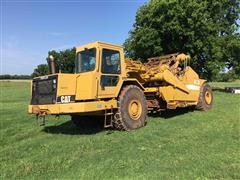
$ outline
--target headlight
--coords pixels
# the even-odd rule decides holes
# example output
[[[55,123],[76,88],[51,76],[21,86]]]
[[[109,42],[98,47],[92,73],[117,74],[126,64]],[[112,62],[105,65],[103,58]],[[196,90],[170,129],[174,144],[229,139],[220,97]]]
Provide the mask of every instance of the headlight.
[[[56,89],[56,79],[53,79],[53,89]]]

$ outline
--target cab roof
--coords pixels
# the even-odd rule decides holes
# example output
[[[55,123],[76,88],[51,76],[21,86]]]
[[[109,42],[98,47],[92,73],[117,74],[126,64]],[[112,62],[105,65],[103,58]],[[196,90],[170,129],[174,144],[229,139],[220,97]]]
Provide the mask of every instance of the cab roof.
[[[77,47],[76,46],[76,51],[78,52],[84,50],[85,48],[89,48],[87,49],[100,46],[106,46],[112,48],[110,47],[115,48],[121,49],[123,48],[122,46],[110,43],[98,41],[95,42],[87,44]]]

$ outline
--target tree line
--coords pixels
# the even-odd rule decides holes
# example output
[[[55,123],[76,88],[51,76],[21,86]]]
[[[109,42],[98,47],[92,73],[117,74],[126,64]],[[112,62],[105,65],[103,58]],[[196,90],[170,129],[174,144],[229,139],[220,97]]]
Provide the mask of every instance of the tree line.
[[[4,75],[0,75],[0,79],[32,79],[32,76],[30,75],[16,75],[2,74]]]
[[[214,1],[204,0],[155,0],[151,0],[139,8],[136,14],[135,22],[129,33],[129,36],[123,44],[126,56],[134,59],[144,61],[150,57],[179,52],[190,54],[192,58],[191,65],[199,74],[202,78],[206,78],[210,81],[228,81],[240,78],[240,34],[238,21],[240,11],[239,7],[240,5],[238,0],[218,0]],[[53,55],[56,61],[58,71],[69,73],[73,73],[74,69],[75,53],[76,49],[72,48],[64,51],[49,51],[47,55]],[[32,75],[32,77],[48,74],[47,64],[42,64],[37,66]]]

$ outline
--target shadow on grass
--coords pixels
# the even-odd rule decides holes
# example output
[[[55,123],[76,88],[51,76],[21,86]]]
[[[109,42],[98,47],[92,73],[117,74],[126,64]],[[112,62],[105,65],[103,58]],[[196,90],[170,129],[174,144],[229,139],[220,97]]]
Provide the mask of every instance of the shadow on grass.
[[[163,111],[160,113],[153,114],[149,114],[148,116],[156,118],[160,118],[169,119],[173,117],[177,116],[191,112],[195,111],[195,108],[193,107],[187,107],[185,108],[179,108],[171,110],[169,109],[165,111]]]
[[[42,131],[43,131],[47,133],[56,134],[79,135],[87,135],[96,134],[100,132],[109,130],[111,130],[107,133],[110,134],[115,130],[113,129],[105,129],[103,126],[103,121],[99,120],[100,121],[97,120],[92,123],[86,124],[83,126],[76,126],[72,121],[68,121],[63,123],[59,125],[47,126],[46,125]],[[160,113],[162,114],[150,114],[147,116],[158,118],[170,119],[170,118],[190,112],[194,111],[194,109],[193,107],[189,107],[187,108],[181,108],[173,110],[167,110]]]
[[[59,125],[49,126],[45,126],[43,130],[41,130],[47,133],[56,134],[60,134],[77,135],[87,135],[96,134],[100,132],[107,130],[105,128],[104,130],[103,124],[100,124],[100,122],[92,124],[88,124],[84,126],[76,126],[72,121],[68,121]]]

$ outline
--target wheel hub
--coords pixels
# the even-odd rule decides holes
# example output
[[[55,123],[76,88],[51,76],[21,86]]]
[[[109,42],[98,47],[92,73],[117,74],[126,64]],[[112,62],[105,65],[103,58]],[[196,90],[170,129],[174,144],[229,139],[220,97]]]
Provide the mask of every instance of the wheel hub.
[[[142,113],[142,106],[140,102],[141,101],[135,100],[131,100],[133,101],[130,101],[128,108],[128,110],[130,117],[134,120],[138,120]]]
[[[205,94],[205,100],[208,105],[211,104],[212,100],[212,94],[208,91],[206,91]]]

